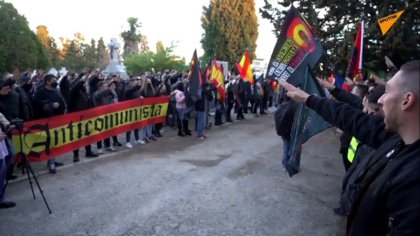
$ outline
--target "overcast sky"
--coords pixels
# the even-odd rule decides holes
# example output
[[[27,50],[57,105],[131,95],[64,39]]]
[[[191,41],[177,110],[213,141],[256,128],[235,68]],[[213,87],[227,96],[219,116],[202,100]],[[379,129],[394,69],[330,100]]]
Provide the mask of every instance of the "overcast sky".
[[[107,0],[100,1],[78,0],[4,0],[13,4],[20,14],[27,18],[30,28],[35,32],[38,25],[46,25],[50,34],[57,40],[61,36],[73,38],[74,33],[79,32],[88,40],[103,37],[107,44],[113,36],[121,40],[118,35],[123,31],[128,29],[127,18],[136,17],[142,25],[140,32],[148,37],[149,47],[154,51],[157,40],[163,41],[165,46],[169,46],[172,41],[176,44],[175,54],[190,59],[196,48],[200,57],[203,53],[200,42],[203,32],[201,25],[202,6],[209,4],[209,0],[126,0],[111,1]],[[257,57],[268,60],[275,44],[275,37],[272,32],[273,27],[266,19],[262,19],[258,12],[258,7],[262,6],[264,0],[256,0],[256,7],[259,23],[259,36],[257,42]]]

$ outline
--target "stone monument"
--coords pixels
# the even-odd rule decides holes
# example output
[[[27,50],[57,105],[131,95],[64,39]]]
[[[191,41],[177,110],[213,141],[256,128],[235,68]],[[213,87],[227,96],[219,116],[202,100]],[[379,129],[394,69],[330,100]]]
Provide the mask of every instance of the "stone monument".
[[[109,49],[110,53],[110,61],[107,66],[105,70],[101,72],[106,75],[113,74],[118,74],[123,79],[128,79],[128,76],[126,72],[125,67],[121,61],[120,63],[119,56],[119,51],[120,45],[117,40],[116,38],[111,38],[111,41],[107,45]]]

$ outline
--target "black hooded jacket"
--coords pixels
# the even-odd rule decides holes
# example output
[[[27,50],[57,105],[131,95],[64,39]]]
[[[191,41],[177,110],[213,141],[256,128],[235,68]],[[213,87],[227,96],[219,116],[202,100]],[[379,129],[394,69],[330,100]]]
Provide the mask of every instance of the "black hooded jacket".
[[[322,116],[325,120],[356,137],[357,139],[377,150],[373,153],[372,162],[366,170],[355,181],[359,188],[348,217],[347,226],[347,235],[420,235],[420,162],[420,140],[408,145],[405,144],[399,135],[385,130],[385,125],[382,117],[367,114],[353,108],[347,104],[312,95],[306,100],[306,105]]]
[[[81,80],[78,80],[70,90],[69,95],[69,102],[68,107],[69,105],[69,111],[72,112],[84,110],[90,108],[90,103],[89,96],[87,90],[85,86],[85,81]]]

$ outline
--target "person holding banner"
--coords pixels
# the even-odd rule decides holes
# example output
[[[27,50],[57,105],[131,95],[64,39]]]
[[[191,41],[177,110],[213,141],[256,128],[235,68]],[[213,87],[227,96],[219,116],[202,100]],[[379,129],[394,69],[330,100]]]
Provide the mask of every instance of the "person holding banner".
[[[68,106],[69,112],[75,112],[85,110],[90,108],[90,100],[88,94],[88,92],[85,85],[86,85],[87,76],[85,76],[78,79],[74,79],[74,85],[70,88],[69,95],[69,99]],[[85,156],[89,158],[99,157],[97,153],[93,151],[90,144],[89,144],[85,146]],[[73,162],[76,163],[80,161],[79,156],[79,149],[75,149],[74,151],[73,149]]]
[[[309,108],[314,110],[326,120],[343,130],[350,133],[362,142],[377,150],[372,155],[372,162],[358,177],[355,182],[358,189],[347,220],[347,235],[420,235],[420,203],[419,199],[420,193],[420,122],[420,93],[419,89],[420,79],[420,60],[408,62],[402,66],[398,72],[387,82],[385,93],[378,101],[383,117],[368,114],[353,108],[349,105],[325,98],[309,94],[284,81],[279,82],[288,91],[287,95],[297,102],[306,104]]]
[[[136,78],[131,78],[130,77],[128,86],[125,88],[125,92],[124,96],[125,100],[136,99],[134,98],[139,98],[141,97],[140,92],[141,86],[140,81],[141,83],[140,77]],[[133,131],[135,140],[135,143],[144,144],[144,141],[139,138],[139,128],[135,128]],[[133,148],[132,144],[131,143],[131,136],[132,130],[130,130],[126,132],[126,147],[129,148]]]
[[[40,88],[35,92],[34,99],[35,102],[38,106],[39,118],[46,118],[62,114],[65,114],[67,110],[67,106],[61,94],[57,89],[57,85],[58,85],[56,76],[50,74],[44,75],[44,86]],[[55,157],[47,160],[47,166],[51,174],[56,174],[56,166],[62,166],[63,164],[55,161]]]
[[[149,75],[145,75],[148,73],[145,73],[141,78],[140,82],[142,82],[140,90],[141,97],[144,98],[150,97],[154,97],[156,92],[151,82],[151,79]],[[151,139],[152,140],[155,141],[157,140],[155,136],[153,134],[153,124],[147,124],[146,126],[141,128],[144,142],[149,143]]]
[[[101,106],[110,104],[114,103],[118,101],[117,95],[107,86],[109,86],[108,82],[104,81],[100,81],[97,86],[98,86],[98,90],[94,93],[93,97],[94,105],[97,106]],[[113,152],[117,150],[115,148],[111,146],[111,142],[109,137],[108,137],[103,140],[106,151]],[[103,153],[102,146],[102,141],[98,141],[97,144],[98,153],[101,154]]]

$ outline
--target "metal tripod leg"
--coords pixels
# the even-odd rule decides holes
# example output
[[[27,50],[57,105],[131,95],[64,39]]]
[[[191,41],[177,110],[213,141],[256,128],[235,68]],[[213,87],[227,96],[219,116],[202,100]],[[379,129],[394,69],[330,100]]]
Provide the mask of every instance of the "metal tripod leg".
[[[30,182],[31,187],[32,189],[32,184],[31,180],[30,175],[31,174],[40,192],[44,202],[50,214],[52,214],[52,212],[47,201],[45,197],[42,189],[38,181],[30,164],[28,161],[26,156],[23,156],[24,165],[26,166],[28,173],[28,178]],[[33,188],[32,191],[33,193]],[[35,194],[34,197],[35,199]],[[25,155],[24,153],[23,155]]]
[[[25,162],[27,161],[23,161],[22,163],[22,167],[26,172],[27,176],[31,189],[33,196],[34,199],[36,199],[35,193],[33,187],[32,181],[30,176],[29,169],[26,163]]]

